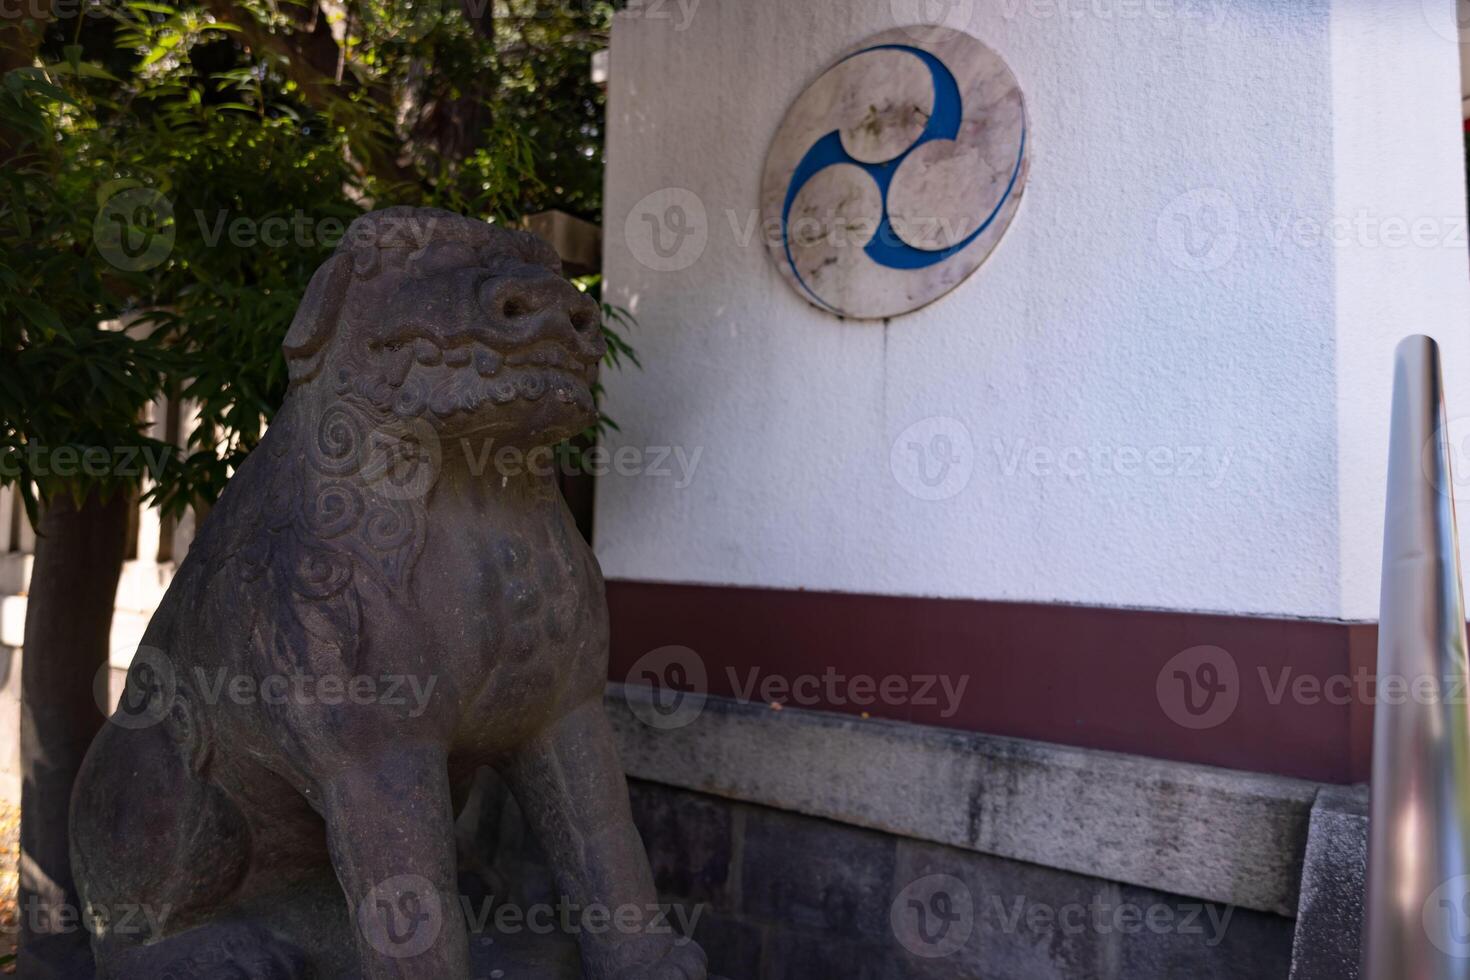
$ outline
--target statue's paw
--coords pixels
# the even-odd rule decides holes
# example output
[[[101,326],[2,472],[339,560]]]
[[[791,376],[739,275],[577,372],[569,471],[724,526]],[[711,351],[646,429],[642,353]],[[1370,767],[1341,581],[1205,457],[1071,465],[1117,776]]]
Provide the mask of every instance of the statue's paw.
[[[122,980],[303,980],[311,973],[296,948],[275,940],[265,930],[238,924],[222,924],[200,927],[152,946],[130,949],[118,957],[109,975]]]
[[[707,958],[701,947],[693,940],[681,938],[675,942],[659,960],[651,964],[631,967],[616,974],[615,980],[707,980],[708,974]]]

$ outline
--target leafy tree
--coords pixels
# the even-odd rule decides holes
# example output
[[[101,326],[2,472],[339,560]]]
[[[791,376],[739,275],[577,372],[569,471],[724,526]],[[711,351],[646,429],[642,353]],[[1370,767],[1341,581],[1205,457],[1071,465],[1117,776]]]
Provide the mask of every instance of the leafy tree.
[[[65,816],[72,780],[101,719],[90,685],[106,664],[112,605],[125,548],[129,510],[140,493],[171,512],[212,500],[259,436],[286,389],[278,346],[308,279],[352,217],[375,202],[435,204],[502,222],[552,205],[594,216],[600,207],[602,98],[590,79],[589,53],[604,44],[611,6],[542,8],[530,0],[443,2],[348,1],[331,14],[313,0],[179,3],[109,0],[63,9],[40,0],[36,17],[0,23],[0,462],[0,482],[18,487],[39,530],[26,623],[22,737],[24,776],[22,843],[31,872],[22,881],[22,938],[25,949],[52,927],[27,911],[77,901],[68,866]],[[198,406],[198,428],[182,452],[147,435],[146,409],[166,394]],[[632,354],[615,334],[613,350]]]

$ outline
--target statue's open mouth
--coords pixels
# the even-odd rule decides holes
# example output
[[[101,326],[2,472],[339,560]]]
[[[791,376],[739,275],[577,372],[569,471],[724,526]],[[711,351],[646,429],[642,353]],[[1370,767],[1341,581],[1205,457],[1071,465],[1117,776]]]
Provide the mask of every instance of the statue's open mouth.
[[[548,397],[564,404],[591,409],[591,389],[597,364],[559,340],[542,340],[504,352],[469,334],[439,341],[422,335],[405,340],[390,339],[375,346],[382,386],[370,394],[373,401],[402,415],[420,415],[426,410],[442,418],[475,411],[488,404],[507,405],[518,400],[535,402]]]
[[[402,338],[391,338],[374,345],[380,355],[397,368],[402,363],[415,363],[428,367],[446,364],[454,368],[473,364],[477,373],[487,377],[493,376],[504,366],[538,365],[565,368],[580,373],[596,366],[596,359],[589,360],[559,340],[533,342],[506,352],[495,343],[496,338],[476,332],[442,338],[420,335]]]

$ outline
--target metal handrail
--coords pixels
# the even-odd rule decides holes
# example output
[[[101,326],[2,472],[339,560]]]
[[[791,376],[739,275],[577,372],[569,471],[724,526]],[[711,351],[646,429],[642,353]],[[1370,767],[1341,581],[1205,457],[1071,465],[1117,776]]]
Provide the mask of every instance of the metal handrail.
[[[1396,353],[1384,542],[1378,656],[1378,694],[1375,710],[1367,887],[1362,960],[1363,980],[1467,980],[1470,976],[1470,709],[1466,702],[1467,678],[1466,616],[1461,582],[1448,431],[1438,345],[1430,337],[1410,336],[1399,344]]]

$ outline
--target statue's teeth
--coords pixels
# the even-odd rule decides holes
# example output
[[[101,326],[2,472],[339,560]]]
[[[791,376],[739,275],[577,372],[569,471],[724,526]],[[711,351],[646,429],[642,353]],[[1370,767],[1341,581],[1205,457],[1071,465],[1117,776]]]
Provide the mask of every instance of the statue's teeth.
[[[475,349],[474,358],[475,370],[483,377],[490,377],[496,374],[505,361],[500,354],[486,348]]]
[[[413,347],[413,356],[418,363],[427,366],[434,366],[442,362],[444,355],[440,347],[424,337],[414,340]]]
[[[537,400],[545,393],[546,387],[544,379],[535,374],[526,374],[517,379],[517,386],[521,394],[529,400]]]
[[[420,377],[400,388],[395,404],[395,410],[401,417],[416,417],[422,414],[426,406],[427,396],[424,383]]]
[[[411,353],[405,349],[395,351],[388,351],[383,354],[383,377],[392,387],[398,387],[403,383],[411,368],[413,361]]]
[[[444,351],[444,363],[452,367],[461,367],[470,363],[472,355],[471,350],[467,347],[455,347]]]
[[[458,407],[458,401],[457,394],[452,386],[444,385],[435,390],[429,398],[428,406],[435,415],[446,418],[453,414]]]

